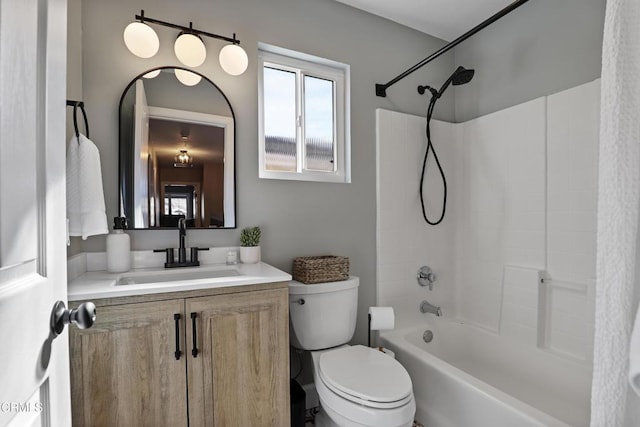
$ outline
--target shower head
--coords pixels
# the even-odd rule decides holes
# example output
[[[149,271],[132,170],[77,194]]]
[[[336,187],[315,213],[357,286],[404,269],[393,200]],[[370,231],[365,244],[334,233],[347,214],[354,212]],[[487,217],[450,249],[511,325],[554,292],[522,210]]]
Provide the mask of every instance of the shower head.
[[[438,92],[438,98],[443,94],[450,84],[452,84],[456,86],[465,84],[471,81],[476,70],[470,69],[466,69],[460,65],[443,85]]]
[[[475,71],[474,69],[466,69],[460,65],[456,70],[451,77],[451,84],[456,85],[462,85],[467,83],[471,81],[474,75]]]
[[[465,84],[471,81],[474,75],[475,70],[471,69],[466,69],[460,65],[449,78],[445,82],[438,92],[433,88],[427,85],[423,86],[418,86],[417,90],[420,94],[424,94],[428,88],[431,93],[433,99],[437,99],[442,96],[444,92],[448,87],[451,84],[455,86]]]

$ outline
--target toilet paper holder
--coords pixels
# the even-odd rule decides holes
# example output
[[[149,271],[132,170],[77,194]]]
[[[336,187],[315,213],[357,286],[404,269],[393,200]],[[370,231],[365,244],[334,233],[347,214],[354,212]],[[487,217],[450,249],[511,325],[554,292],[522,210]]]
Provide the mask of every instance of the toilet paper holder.
[[[387,330],[395,328],[395,317],[394,312],[392,307],[369,307],[368,318],[368,347],[371,347],[371,334],[372,330]],[[372,329],[372,314],[377,316],[377,322]]]

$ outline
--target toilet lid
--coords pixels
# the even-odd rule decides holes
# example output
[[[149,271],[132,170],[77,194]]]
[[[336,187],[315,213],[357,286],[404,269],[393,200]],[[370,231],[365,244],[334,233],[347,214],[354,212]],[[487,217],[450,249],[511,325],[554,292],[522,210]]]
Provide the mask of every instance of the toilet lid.
[[[410,377],[402,365],[393,358],[377,350],[359,345],[327,351],[321,355],[319,361],[319,372],[326,385],[343,395],[353,396],[367,401],[385,403],[398,402],[410,396],[412,392],[412,385]]]

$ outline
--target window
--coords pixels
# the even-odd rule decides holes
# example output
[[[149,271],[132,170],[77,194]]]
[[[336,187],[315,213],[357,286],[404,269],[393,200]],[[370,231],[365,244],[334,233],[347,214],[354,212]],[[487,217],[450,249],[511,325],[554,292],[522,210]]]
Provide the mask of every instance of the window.
[[[350,182],[349,77],[349,66],[328,60],[267,45],[260,44],[259,96],[259,148],[260,178],[336,182]]]

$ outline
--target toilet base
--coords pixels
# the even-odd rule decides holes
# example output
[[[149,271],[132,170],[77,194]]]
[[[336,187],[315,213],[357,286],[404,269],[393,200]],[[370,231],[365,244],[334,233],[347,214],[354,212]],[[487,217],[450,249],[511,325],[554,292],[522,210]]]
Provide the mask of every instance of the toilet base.
[[[314,423],[315,427],[369,427],[362,424],[354,422],[355,421],[345,419],[337,414],[333,414],[336,419],[340,419],[341,424],[337,424],[330,416],[329,417],[322,406],[320,406],[318,412],[315,416]],[[414,422],[409,422],[409,423],[392,427],[412,427]]]
[[[314,425],[317,427],[341,427],[336,424],[327,416],[326,415],[322,408],[320,408],[318,412],[315,416]]]

